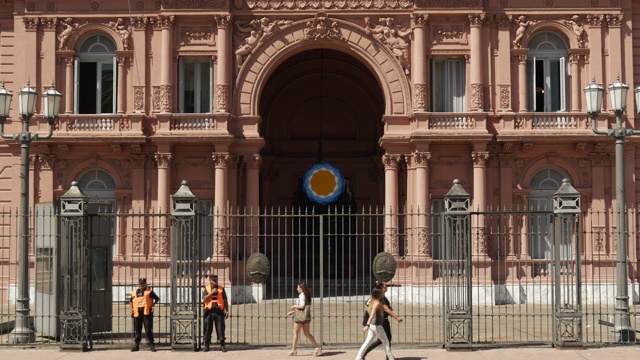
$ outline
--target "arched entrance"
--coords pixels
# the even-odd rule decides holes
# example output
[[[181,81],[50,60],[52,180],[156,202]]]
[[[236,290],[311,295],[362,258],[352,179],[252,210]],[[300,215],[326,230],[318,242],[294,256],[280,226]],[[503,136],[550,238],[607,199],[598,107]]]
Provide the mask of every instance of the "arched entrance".
[[[343,52],[329,49],[313,49],[296,54],[283,62],[271,73],[260,99],[259,110],[262,120],[260,131],[266,143],[262,150],[261,205],[270,207],[291,208],[294,213],[321,214],[345,211],[354,213],[360,209],[382,206],[384,199],[384,177],[380,158],[384,154],[378,143],[383,133],[382,119],[385,107],[384,97],[379,84],[372,72],[358,60]],[[321,247],[317,240],[322,226],[324,235],[322,248],[326,259],[323,265],[325,275],[331,276],[335,273],[355,274],[350,257],[356,255],[356,239],[352,234],[356,226],[354,217],[329,216],[321,218],[303,218],[292,223],[294,238],[284,246],[292,251],[294,272],[300,271],[317,276],[320,269],[318,262],[306,261],[317,257]],[[331,204],[320,205],[311,201],[302,189],[302,180],[308,168],[322,160],[336,166],[345,177],[345,192]]]

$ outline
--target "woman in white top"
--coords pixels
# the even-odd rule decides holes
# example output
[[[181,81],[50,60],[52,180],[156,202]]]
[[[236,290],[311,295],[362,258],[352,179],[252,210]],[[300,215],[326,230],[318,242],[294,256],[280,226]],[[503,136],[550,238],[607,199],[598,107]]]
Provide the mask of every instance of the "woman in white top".
[[[311,312],[310,313],[311,298],[311,291],[308,285],[301,280],[298,284],[297,289],[299,296],[297,303],[291,307],[291,311],[288,312],[287,316],[293,316],[297,311],[300,315],[294,318],[293,340],[292,349],[288,355],[293,356],[297,356],[297,349],[300,329],[302,329],[304,334],[311,344],[315,347],[314,356],[319,356],[321,353],[321,349],[318,345],[314,337],[310,332]]]

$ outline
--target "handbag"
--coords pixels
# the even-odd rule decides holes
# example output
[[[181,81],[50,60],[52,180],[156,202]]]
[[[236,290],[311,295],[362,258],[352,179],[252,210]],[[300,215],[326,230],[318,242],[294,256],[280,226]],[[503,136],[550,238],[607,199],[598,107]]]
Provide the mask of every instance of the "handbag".
[[[306,323],[311,321],[311,315],[310,306],[307,305],[303,310],[296,309],[295,311],[294,318],[294,322],[297,323]]]

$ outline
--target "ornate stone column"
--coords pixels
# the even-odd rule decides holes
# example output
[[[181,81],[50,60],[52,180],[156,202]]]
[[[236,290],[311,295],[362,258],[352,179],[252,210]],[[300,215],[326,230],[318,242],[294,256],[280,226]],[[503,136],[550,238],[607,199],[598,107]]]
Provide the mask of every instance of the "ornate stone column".
[[[251,216],[248,218],[249,224],[246,229],[249,233],[250,243],[245,245],[245,258],[251,254],[259,251],[258,233],[259,231],[258,215],[259,211],[259,173],[262,160],[261,156],[258,154],[245,156],[246,170],[246,203],[247,213]]]
[[[157,210],[159,214],[166,214],[170,212],[169,202],[170,188],[169,190],[170,178],[170,168],[172,159],[172,155],[168,146],[164,146],[158,153],[155,154],[155,159],[157,163],[158,172],[157,187]],[[161,257],[165,257],[169,255],[168,219],[164,216],[159,216],[157,227],[154,232],[153,237],[152,256]]]
[[[232,56],[231,52],[230,33],[229,29],[231,17],[230,15],[216,15],[215,19],[217,26],[218,33],[217,37],[218,55],[218,62],[216,78],[216,107],[219,112],[229,112],[230,96],[230,90],[229,86],[230,80],[230,60]]]
[[[590,68],[586,71],[590,78],[595,76],[596,83],[601,84],[605,83],[603,72],[602,74],[603,68],[604,55],[603,42],[599,40],[603,37],[603,33],[602,25],[605,20],[605,14],[596,14],[594,15],[588,14],[586,19],[589,26],[588,30],[589,32]],[[608,109],[607,105],[608,101],[607,96],[603,96],[603,108]],[[615,80],[615,76],[614,78],[610,80]]]
[[[518,55],[519,66],[518,67],[518,81],[519,103],[519,112],[528,112],[527,95],[527,91],[526,87],[527,83],[527,53],[522,53]]]
[[[118,76],[117,91],[117,114],[124,114],[126,111],[126,86],[125,65],[127,61],[126,57],[120,54],[117,58],[118,67],[118,71],[117,78]]]
[[[74,114],[74,82],[73,77],[74,63],[75,57],[73,52],[66,52],[68,53],[61,57],[61,61],[65,64],[65,85],[64,108],[64,112],[67,114]]]
[[[512,98],[511,94],[512,84],[511,72],[512,66],[511,59],[508,55],[510,51],[511,22],[508,16],[503,14],[498,17],[498,63],[499,69],[497,70],[498,74],[499,92],[499,110],[505,112],[512,112]]]
[[[40,180],[39,185],[40,189],[39,193],[40,193],[39,203],[43,203],[52,202],[56,199],[53,198],[54,180],[54,172],[53,172],[56,156],[48,154],[39,154],[38,156],[40,164]],[[44,145],[44,148],[48,149],[48,145]]]
[[[580,103],[581,95],[583,92],[580,86],[580,78],[579,63],[580,55],[576,54],[569,54],[569,60],[571,68],[571,87],[570,91],[571,95],[571,112],[579,112],[581,108],[580,107]]]
[[[171,16],[160,15],[157,19],[157,23],[161,29],[161,73],[160,75],[161,83],[159,87],[154,88],[154,103],[155,110],[159,110],[162,112],[172,112],[173,106],[173,89],[171,81],[173,73],[172,66],[173,66],[172,49],[173,26],[175,21],[175,16],[171,15]]]
[[[500,206],[505,209],[513,209],[513,200],[512,198],[513,194],[513,166],[514,154],[501,154],[498,155],[500,166]],[[514,252],[517,244],[515,242],[517,239],[515,235],[516,233],[514,226],[514,218],[510,216],[508,219],[508,225],[507,234],[509,241],[505,242],[506,249],[500,249],[501,253],[500,256],[515,256]]]
[[[384,246],[385,250],[393,255],[399,255],[399,247],[397,229],[398,194],[398,166],[401,159],[400,155],[395,155],[384,154],[382,160],[385,170],[385,207],[384,211],[385,217],[385,239]]]
[[[413,159],[416,169],[416,201],[418,209],[418,220],[416,230],[417,238],[416,251],[418,256],[422,256],[431,257],[430,220],[430,206],[429,201],[430,197],[429,180],[429,163],[431,156],[431,152],[413,152]]]
[[[586,241],[585,254],[587,259],[595,258],[606,257],[607,253],[606,234],[607,234],[606,225],[606,219],[597,214],[605,214],[605,161],[607,158],[607,154],[603,152],[595,152],[590,154],[592,177],[592,198],[590,215],[593,215],[589,223],[591,226],[590,241]]]
[[[472,211],[477,211],[482,212],[486,211],[486,167],[489,156],[489,153],[484,151],[475,151],[471,154],[473,162],[473,200]],[[472,226],[474,230],[474,242],[472,252],[475,255],[488,255],[488,247],[486,233],[486,229],[483,215],[479,215],[475,220],[472,217]]]
[[[425,28],[428,19],[428,15],[416,14],[412,14],[411,19],[413,31],[412,53],[412,62],[411,66],[412,70],[412,80],[414,88],[414,94],[413,98],[414,102],[414,111],[425,111],[426,109],[428,100],[427,95],[426,62],[425,57],[426,51]]]
[[[212,158],[215,168],[214,214],[214,255],[229,257],[229,241],[227,233],[227,196],[227,171],[231,163],[231,155],[228,153],[213,153]]]
[[[471,97],[471,111],[475,111],[482,112],[484,107],[484,90],[482,64],[482,26],[485,16],[484,14],[469,14],[468,16],[470,23],[470,37],[469,41],[471,45],[470,52],[470,75]]]
[[[604,43],[609,45],[609,48],[605,48],[605,54],[608,53],[608,65],[607,67],[609,71],[607,83],[613,83],[616,79],[618,75],[622,74],[622,66],[623,56],[619,56],[622,54],[622,42],[621,25],[623,21],[623,14],[606,14],[606,20],[608,25],[609,41]],[[590,44],[594,42],[596,41],[591,41]]]

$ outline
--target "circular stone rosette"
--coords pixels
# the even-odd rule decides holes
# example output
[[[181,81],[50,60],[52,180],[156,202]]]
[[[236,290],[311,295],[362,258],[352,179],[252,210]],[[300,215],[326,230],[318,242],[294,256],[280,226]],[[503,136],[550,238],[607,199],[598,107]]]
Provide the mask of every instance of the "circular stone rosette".
[[[381,282],[386,282],[391,280],[394,276],[396,272],[397,264],[394,258],[390,253],[386,252],[381,252],[375,256],[373,261],[372,266],[373,273],[377,280]]]
[[[259,253],[254,253],[248,258],[246,271],[248,276],[252,282],[260,284],[266,282],[266,281],[270,274],[270,263],[268,258],[265,254],[257,252]]]
[[[344,185],[344,178],[338,168],[326,162],[321,162],[312,166],[306,173],[304,177],[303,187],[305,192],[311,201],[324,205],[335,201],[343,191]]]

